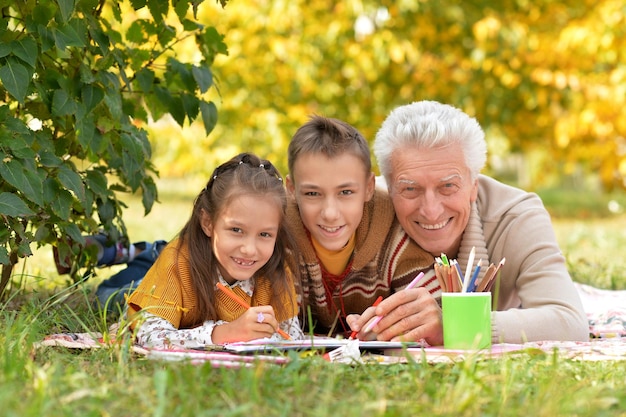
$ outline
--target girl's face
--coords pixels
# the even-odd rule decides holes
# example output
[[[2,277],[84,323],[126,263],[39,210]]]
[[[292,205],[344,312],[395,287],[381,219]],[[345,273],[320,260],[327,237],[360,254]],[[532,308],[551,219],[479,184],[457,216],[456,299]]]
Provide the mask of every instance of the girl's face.
[[[212,251],[219,264],[219,269],[224,279],[231,284],[235,282],[249,279],[262,267],[267,263],[273,253],[281,219],[281,208],[278,202],[273,198],[254,195],[234,197],[224,208],[214,225],[207,213],[202,212],[202,227],[205,234],[211,239]]]

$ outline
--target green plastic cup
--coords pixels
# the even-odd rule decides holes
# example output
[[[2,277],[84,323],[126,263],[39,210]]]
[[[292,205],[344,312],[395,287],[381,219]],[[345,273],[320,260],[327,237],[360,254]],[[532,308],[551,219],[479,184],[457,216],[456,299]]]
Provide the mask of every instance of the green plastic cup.
[[[444,347],[448,349],[478,350],[483,349],[487,349],[491,347],[491,292],[483,292],[473,293],[442,293],[442,304]]]

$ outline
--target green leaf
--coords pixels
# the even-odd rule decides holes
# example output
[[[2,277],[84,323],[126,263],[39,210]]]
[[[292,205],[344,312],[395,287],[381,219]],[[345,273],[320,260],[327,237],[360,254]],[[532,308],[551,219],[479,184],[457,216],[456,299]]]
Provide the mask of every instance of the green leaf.
[[[37,229],[34,236],[35,240],[35,241],[40,242],[44,241],[51,235],[50,232],[50,228],[45,224],[44,224],[37,228]]]
[[[142,68],[136,75],[136,79],[143,93],[148,93],[152,91],[153,83],[154,85],[155,75],[152,70],[146,68]]]
[[[104,98],[104,90],[96,85],[89,84],[84,86],[81,92],[82,103],[83,103],[85,107],[87,112],[91,112]]]
[[[102,202],[98,207],[98,214],[102,223],[106,223],[107,221],[111,221],[115,216],[115,206],[111,200],[107,198],[107,200]]]
[[[22,217],[33,216],[35,213],[25,204],[23,200],[16,195],[8,192],[4,192],[0,194],[0,214],[5,215],[11,217]]]
[[[59,50],[64,51],[68,47],[83,47],[85,46],[83,41],[74,27],[68,24],[52,29],[52,35],[53,35],[55,44]]]
[[[167,110],[176,121],[182,126],[185,116],[184,111],[181,100],[173,96],[170,90],[162,87],[155,87],[154,90],[157,98],[167,109]],[[178,104],[174,104],[175,101]]]
[[[24,160],[35,160],[37,157],[37,153],[33,149],[29,147],[29,148],[14,149],[12,153],[14,157]]]
[[[30,74],[24,65],[17,63],[15,60],[7,59],[6,64],[0,68],[0,80],[6,89],[20,104],[24,104],[24,99],[27,93],[30,80]]]
[[[145,40],[145,35],[144,26],[141,20],[135,20],[130,26],[126,32],[126,37],[127,41],[138,44],[142,44]]]
[[[189,4],[188,0],[172,0],[172,5],[178,17],[181,22],[185,19],[187,12],[189,8]]]
[[[206,134],[209,135],[215,127],[217,123],[218,115],[217,109],[216,105],[212,102],[200,101],[200,108],[205,129]]]
[[[42,185],[45,175],[39,176],[37,172],[33,169],[28,169],[20,160],[12,159],[0,165],[0,174],[4,180],[10,184],[23,194],[27,198],[31,201],[39,205],[43,205],[43,194]]]
[[[147,0],[147,5],[155,22],[160,23],[163,21],[163,17],[168,14],[169,5],[169,1],[159,0]]]
[[[7,250],[5,246],[0,246],[0,264],[7,265],[9,265],[10,261],[9,255]]]
[[[144,207],[144,215],[149,214],[155,201],[157,200],[157,188],[155,183],[151,177],[147,177],[142,183],[141,187],[142,189],[142,203]]]
[[[6,43],[0,42],[0,58],[6,57],[7,56],[12,53],[12,47],[10,43]]]
[[[92,40],[97,44],[99,49],[103,56],[109,55],[109,51],[110,43],[108,35],[102,30],[94,22],[88,25],[89,34]]]
[[[228,51],[226,45],[223,40],[224,36],[219,33],[214,27],[208,27],[204,33],[198,39],[198,45],[203,55],[209,63],[213,63],[214,59],[217,54],[222,54],[227,55]]]
[[[62,159],[55,155],[51,150],[43,149],[38,153],[39,157],[39,161],[42,166],[47,167],[57,167],[63,163]]]
[[[193,76],[199,88],[201,93],[205,93],[213,84],[213,78],[211,70],[206,66],[193,66],[192,71]]]
[[[190,64],[185,64],[173,59],[168,60],[166,76],[167,75],[171,77],[174,74],[179,76],[184,86],[187,91],[192,92],[195,90],[197,84],[192,73]]]
[[[82,240],[84,243],[84,239],[80,230],[75,224],[67,224],[62,227],[62,231],[63,233],[68,235],[71,239],[77,242],[81,242]]]
[[[53,2],[37,2],[30,17],[32,17],[33,22],[40,25],[46,25],[53,21],[56,7],[53,4]]]
[[[73,195],[68,191],[64,189],[60,189],[56,197],[51,203],[50,205],[54,213],[62,219],[65,220],[72,220],[71,213],[71,208],[74,201]]]
[[[11,52],[23,61],[28,64],[33,68],[35,68],[36,63],[38,55],[38,51],[37,42],[31,37],[27,37],[11,42]]]
[[[168,111],[177,123],[182,127],[186,116],[185,109],[181,97],[177,95],[178,96],[172,96],[170,101],[168,104]]]
[[[131,0],[130,2],[134,10],[138,10],[146,6],[147,2],[147,0]]]
[[[79,200],[84,200],[85,194],[84,185],[79,174],[69,167],[67,163],[59,167],[58,178],[62,185],[67,189],[74,192]]]
[[[94,142],[95,135],[96,131],[96,126],[94,117],[91,113],[90,115],[80,118],[76,120],[75,128],[77,139],[80,144],[84,149],[88,149],[96,153],[101,150],[99,148]]]
[[[57,4],[59,5],[59,9],[61,14],[61,16],[64,22],[68,22],[70,19],[74,11],[74,0],[57,0]]]
[[[2,137],[2,148],[6,151],[18,152],[25,149],[31,149],[32,140],[28,142],[25,140],[25,136],[21,135],[9,134]],[[7,129],[9,133],[13,133],[12,129]]]
[[[76,104],[66,91],[62,90],[56,90],[53,94],[52,108],[52,112],[54,116],[65,116],[74,114],[76,112],[77,108]]]
[[[41,40],[41,52],[46,52],[55,46],[55,36],[53,30],[49,29],[44,25],[39,25],[37,28],[38,33]]]
[[[194,95],[190,94],[182,94],[181,97],[184,110],[186,114],[190,121],[194,120],[197,116],[199,111],[199,104],[200,100]]]
[[[100,197],[100,198],[105,199],[108,195],[107,181],[106,177],[103,172],[97,169],[93,169],[86,172],[86,177],[85,182],[89,189],[90,189]]]

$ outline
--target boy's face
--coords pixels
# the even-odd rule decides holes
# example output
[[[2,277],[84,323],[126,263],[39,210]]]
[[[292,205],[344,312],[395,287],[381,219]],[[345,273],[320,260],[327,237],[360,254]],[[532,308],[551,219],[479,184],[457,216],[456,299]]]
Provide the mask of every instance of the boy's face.
[[[292,174],[287,177],[286,184],[288,190],[296,199],[303,224],[320,245],[330,251],[338,251],[346,245],[358,226],[363,216],[364,203],[370,200],[373,196],[375,184],[374,173],[366,172],[363,164],[360,159],[353,155],[346,153],[331,159],[320,153],[300,155],[294,165]]]

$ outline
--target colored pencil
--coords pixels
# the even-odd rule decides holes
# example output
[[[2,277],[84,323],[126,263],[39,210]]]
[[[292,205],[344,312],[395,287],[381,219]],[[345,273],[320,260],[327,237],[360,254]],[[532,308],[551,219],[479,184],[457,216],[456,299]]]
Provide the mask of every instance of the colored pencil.
[[[424,272],[420,272],[407,286],[404,290],[413,289],[411,288],[415,287],[424,275]],[[375,325],[382,320],[383,316],[376,316],[372,322],[364,329],[365,334],[366,333],[370,332]]]
[[[216,285],[218,289],[222,291],[226,295],[234,301],[246,309],[250,309],[251,307],[246,301],[241,298],[236,294],[229,288],[218,282]],[[281,329],[277,327],[276,332],[278,333],[284,338],[291,341],[291,337],[285,332]]]
[[[383,299],[382,295],[381,297],[380,295],[371,306],[376,307]],[[351,335],[350,335],[349,339],[353,339],[357,336],[358,332],[359,331],[352,331]]]
[[[466,268],[463,284],[462,288],[462,292],[467,292],[468,284],[469,286],[470,276],[471,272],[473,268],[473,264],[475,255],[475,247],[472,247],[471,251],[470,252],[468,262]]]
[[[469,284],[468,285],[467,292],[474,292],[476,289],[476,280],[479,274],[481,269],[482,259],[480,259],[477,264]]]

